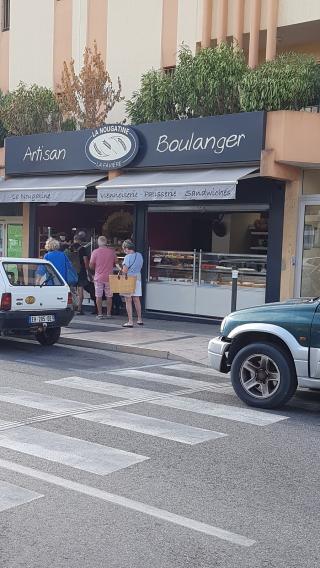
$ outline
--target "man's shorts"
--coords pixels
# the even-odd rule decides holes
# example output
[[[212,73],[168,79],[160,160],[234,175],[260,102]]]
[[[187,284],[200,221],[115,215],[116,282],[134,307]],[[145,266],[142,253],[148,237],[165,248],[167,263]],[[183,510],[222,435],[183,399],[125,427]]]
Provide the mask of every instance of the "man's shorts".
[[[97,298],[102,298],[103,296],[103,291],[105,294],[106,298],[111,298],[113,297],[113,293],[111,291],[109,282],[107,283],[94,282],[95,290],[95,294]]]

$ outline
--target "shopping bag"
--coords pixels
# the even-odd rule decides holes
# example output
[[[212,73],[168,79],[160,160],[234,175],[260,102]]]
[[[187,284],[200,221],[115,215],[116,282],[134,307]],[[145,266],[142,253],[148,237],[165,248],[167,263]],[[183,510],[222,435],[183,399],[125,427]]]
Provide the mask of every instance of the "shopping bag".
[[[124,295],[129,294],[133,294],[135,290],[137,277],[135,276],[131,276],[126,274],[124,275],[119,273],[118,275],[110,275],[109,280],[110,288],[112,293],[118,293]]]

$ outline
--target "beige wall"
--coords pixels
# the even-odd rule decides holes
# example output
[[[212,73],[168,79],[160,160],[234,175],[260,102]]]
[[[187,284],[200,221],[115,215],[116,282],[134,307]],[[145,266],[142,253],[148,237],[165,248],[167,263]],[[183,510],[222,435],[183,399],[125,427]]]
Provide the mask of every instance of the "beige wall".
[[[201,38],[201,28],[202,6],[202,0],[179,0],[178,11],[178,23],[177,42],[179,47],[183,43],[189,46],[192,51],[195,52],[197,42],[200,42]]]
[[[33,83],[44,86],[52,87],[53,81],[53,44],[54,22],[54,0],[11,0],[11,16],[10,37],[9,54],[10,62],[9,85],[11,91],[13,89],[22,81],[29,85]]]
[[[108,0],[108,27],[107,50],[107,66],[113,80],[116,81],[118,74],[122,82],[122,93],[126,98],[130,98],[134,90],[138,88],[141,75],[151,68],[159,68],[161,64],[162,5],[162,0],[120,0]],[[109,116],[109,121],[121,121],[125,116],[125,103],[123,102],[116,106]]]

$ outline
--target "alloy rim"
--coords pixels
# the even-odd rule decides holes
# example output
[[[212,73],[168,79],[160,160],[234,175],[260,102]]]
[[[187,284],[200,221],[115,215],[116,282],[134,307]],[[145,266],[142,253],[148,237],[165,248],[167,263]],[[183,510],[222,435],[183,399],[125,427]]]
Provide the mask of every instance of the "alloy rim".
[[[280,372],[278,367],[274,361],[266,355],[262,354],[253,354],[244,361],[240,370],[240,382],[245,391],[252,397],[262,399],[267,399],[273,396],[280,386]]]

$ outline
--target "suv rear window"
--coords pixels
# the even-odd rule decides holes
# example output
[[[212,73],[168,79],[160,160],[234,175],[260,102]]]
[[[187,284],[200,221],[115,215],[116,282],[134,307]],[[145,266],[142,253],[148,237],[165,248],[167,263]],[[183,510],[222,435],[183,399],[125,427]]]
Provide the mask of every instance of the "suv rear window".
[[[63,286],[64,283],[57,271],[49,264],[39,263],[11,262],[6,262],[2,264],[8,280],[12,286]]]

